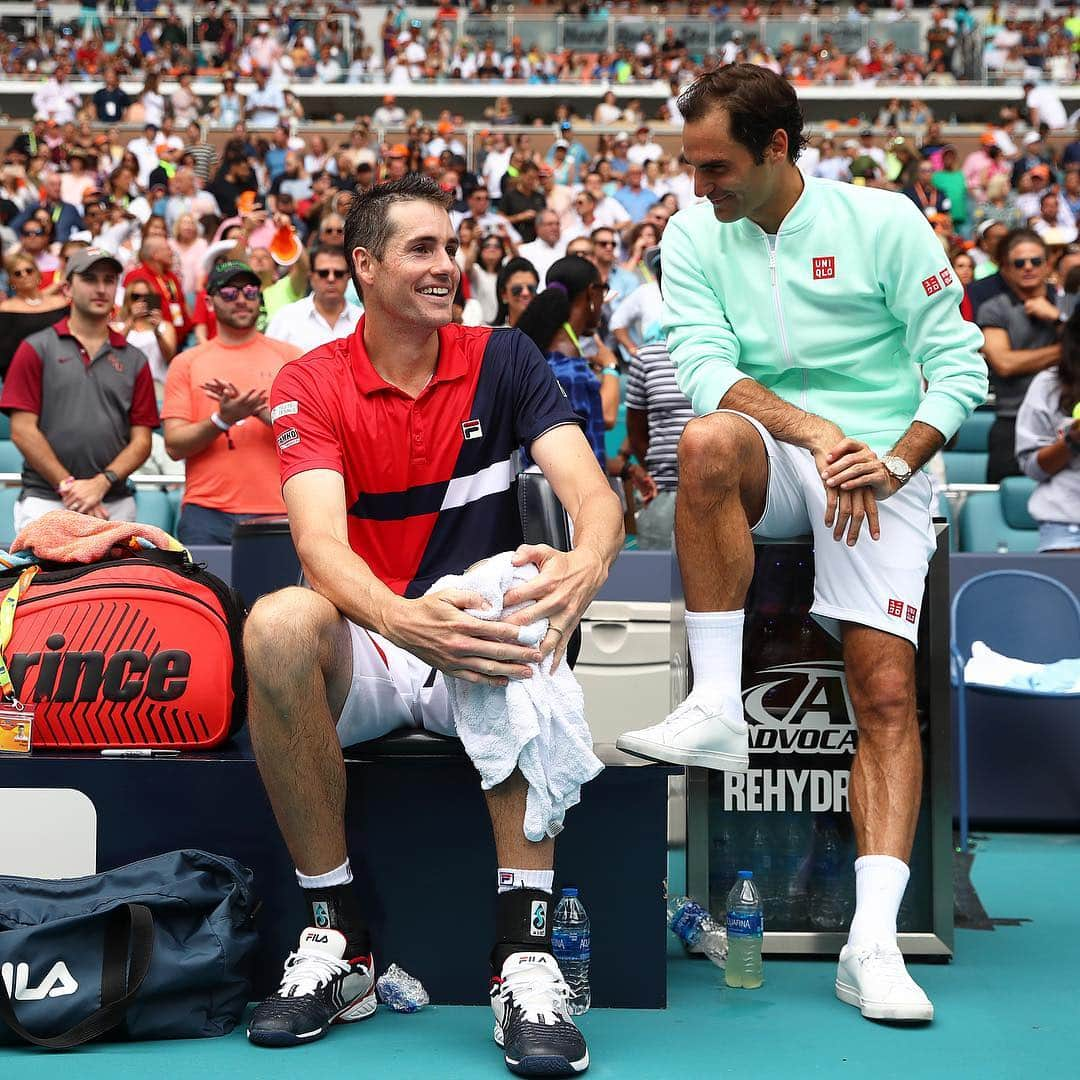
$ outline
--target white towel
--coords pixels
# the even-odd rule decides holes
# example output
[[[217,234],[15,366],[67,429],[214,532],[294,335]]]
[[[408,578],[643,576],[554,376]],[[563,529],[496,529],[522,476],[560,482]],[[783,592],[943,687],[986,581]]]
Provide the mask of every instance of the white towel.
[[[506,688],[445,677],[457,733],[481,777],[485,791],[502,782],[518,767],[529,784],[523,832],[533,843],[562,832],[565,811],[580,800],[580,787],[604,768],[593,752],[591,733],[585,720],[582,689],[565,661],[552,673],[552,653],[540,665],[532,664],[533,677],[510,681]],[[503,608],[503,597],[511,587],[535,577],[539,570],[532,564],[514,568],[512,552],[503,552],[484,561],[463,574],[441,577],[429,590],[459,589],[483,595],[490,608],[470,610],[470,614],[484,620],[496,620],[520,608]],[[523,645],[539,645],[548,630],[546,618],[522,627],[518,637]]]

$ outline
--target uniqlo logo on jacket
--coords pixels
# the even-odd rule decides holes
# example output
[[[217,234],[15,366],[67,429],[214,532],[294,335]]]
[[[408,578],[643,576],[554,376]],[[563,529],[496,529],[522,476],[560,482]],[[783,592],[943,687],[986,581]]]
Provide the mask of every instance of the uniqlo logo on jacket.
[[[835,257],[830,256],[826,257],[814,257],[812,260],[812,268],[813,280],[822,280],[835,278]]]
[[[936,275],[932,275],[921,282],[923,288],[928,297],[933,295],[942,290],[941,283]]]
[[[902,618],[904,613],[904,606],[903,602],[897,599],[889,599],[887,606],[887,614],[891,617]]]

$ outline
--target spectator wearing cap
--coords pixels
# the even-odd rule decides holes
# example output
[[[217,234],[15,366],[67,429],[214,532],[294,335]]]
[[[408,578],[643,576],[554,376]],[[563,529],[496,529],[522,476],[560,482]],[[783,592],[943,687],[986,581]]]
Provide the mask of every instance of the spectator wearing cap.
[[[115,124],[123,122],[132,103],[132,99],[121,87],[118,73],[116,67],[108,66],[104,73],[104,86],[95,92],[92,99],[96,117],[100,123]]]
[[[568,186],[576,183],[578,171],[577,163],[568,156],[569,144],[566,140],[560,139],[555,142],[553,147],[554,157],[549,167],[556,183]]]
[[[33,219],[38,211],[43,211],[51,223],[51,239],[61,244],[67,241],[72,231],[83,229],[84,224],[77,207],[62,200],[61,193],[61,176],[57,171],[50,170],[42,174],[41,183],[42,197],[37,201],[29,202],[13,220],[10,226],[17,232],[21,231],[23,225]]]
[[[621,131],[616,134],[612,143],[612,155],[608,163],[613,175],[621,179],[628,170],[630,163],[628,155],[630,144],[630,138],[627,132]]]
[[[124,276],[124,289],[131,288],[137,280],[145,282],[158,297],[163,318],[173,326],[178,342],[183,342],[192,328],[192,324],[184,296],[182,284],[173,269],[173,252],[167,238],[162,236],[151,236],[144,240],[139,252],[139,262]]]
[[[114,255],[102,249],[87,247],[73,254],[67,264],[64,291],[71,304],[70,316],[29,336],[16,350],[0,396],[0,408],[10,415],[12,440],[25,458],[22,486],[14,517],[17,531],[51,510],[64,508],[99,518],[134,521],[136,506],[127,486],[127,477],[146,461],[151,449],[151,430],[159,423],[152,379],[145,355],[109,328],[121,267]]]
[[[644,166],[647,161],[659,161],[664,155],[663,147],[652,139],[650,128],[646,125],[640,125],[637,130],[635,136],[635,142],[627,149],[627,158],[629,162],[639,165]]]
[[[251,515],[284,514],[268,399],[273,379],[284,364],[300,355],[297,346],[271,340],[255,329],[260,310],[261,279],[249,265],[235,260],[216,264],[206,284],[217,324],[217,336],[176,356],[168,368],[163,411],[166,450],[172,459],[186,461],[185,489],[177,535],[184,544],[231,544],[234,523]]]
[[[406,120],[406,112],[397,102],[394,93],[384,95],[380,106],[375,109],[372,115],[372,121],[375,126],[385,128],[403,126]]]
[[[412,155],[408,145],[399,143],[390,147],[385,156],[385,163],[383,180],[388,181],[401,179],[409,172],[409,163]]]
[[[335,340],[348,336],[357,326],[362,314],[362,308],[346,302],[345,293],[350,279],[348,262],[343,246],[325,246],[319,245],[310,254],[312,292],[305,298],[280,308],[266,326],[266,337],[295,345],[304,353]]]
[[[535,222],[536,237],[533,241],[520,244],[519,255],[532,263],[541,282],[545,282],[548,269],[557,261],[564,257],[566,249],[566,241],[561,235],[560,219],[558,213],[549,207],[538,212]]]
[[[1052,189],[1053,181],[1053,173],[1048,165],[1040,163],[1027,171],[1019,178],[1018,187],[1017,204],[1025,225],[1029,219],[1038,215],[1040,203],[1043,195]]]
[[[536,239],[536,220],[540,212],[547,208],[547,201],[543,193],[539,188],[539,170],[534,162],[527,160],[520,167],[517,178],[508,188],[500,203],[499,212],[519,233],[524,243],[530,243]]]
[[[654,192],[643,186],[644,172],[643,166],[636,164],[630,164],[627,169],[622,184],[613,196],[623,207],[633,222],[641,221],[651,206],[659,200]]]

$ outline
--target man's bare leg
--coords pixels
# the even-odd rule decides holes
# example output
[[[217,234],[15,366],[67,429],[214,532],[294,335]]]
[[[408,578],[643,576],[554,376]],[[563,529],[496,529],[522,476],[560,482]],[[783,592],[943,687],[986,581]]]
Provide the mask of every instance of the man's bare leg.
[[[933,1019],[933,1005],[907,973],[896,945],[897,916],[909,878],[908,865],[921,802],[922,758],[916,711],[914,647],[902,638],[869,627],[844,624],[843,647],[847,685],[858,728],[858,746],[851,773],[850,798],[856,841],[856,908],[849,935],[838,964],[836,991],[841,1000],[856,1006],[870,1019],[921,1021]]]
[[[298,870],[308,876],[324,875],[347,860],[344,819],[346,791],[345,767],[334,724],[351,686],[351,647],[348,627],[331,603],[310,589],[290,588],[259,599],[246,622],[244,642],[249,682],[249,726],[256,760],[281,833]]]
[[[716,413],[690,421],[679,444],[680,481],[675,518],[676,545],[686,604],[686,623],[695,684],[689,698],[661,723],[620,736],[618,748],[645,758],[678,764],[744,772],[748,766],[747,732],[741,699],[743,608],[754,570],[754,554],[751,527],[763,514],[768,480],[768,463],[763,439],[748,419],[729,413]]]
[[[353,889],[345,838],[346,774],[335,725],[351,686],[352,654],[349,628],[330,601],[308,589],[290,588],[259,599],[245,625],[244,644],[249,680],[249,723],[256,760],[280,830],[293,859],[310,914],[310,926],[301,933],[299,946],[286,962],[280,990],[261,1003],[252,1014],[247,1033],[250,1042],[267,1047],[297,1046],[323,1036],[332,1024],[360,1020],[373,1015],[377,1007],[370,936]]]

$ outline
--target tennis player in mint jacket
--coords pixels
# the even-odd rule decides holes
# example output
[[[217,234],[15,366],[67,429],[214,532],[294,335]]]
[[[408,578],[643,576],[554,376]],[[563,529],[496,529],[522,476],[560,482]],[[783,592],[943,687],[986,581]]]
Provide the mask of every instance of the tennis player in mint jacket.
[[[795,164],[803,144],[801,112],[792,86],[763,67],[735,65],[705,75],[681,95],[684,158],[695,168],[696,193],[708,201],[678,213],[665,229],[661,254],[665,329],[678,381],[697,413],[680,440],[676,535],[695,685],[689,697],[661,723],[620,737],[619,748],[655,760],[736,771],[748,768],[748,731],[741,700],[743,608],[754,568],[753,537],[813,536],[815,560],[813,616],[842,642],[847,685],[860,736],[849,785],[856,842],[856,910],[837,969],[836,995],[872,1019],[930,1021],[934,1006],[906,971],[897,943],[897,915],[907,884],[922,783],[921,748],[915,710],[915,650],[929,558],[935,548],[931,487],[923,467],[987,394],[981,332],[960,315],[961,289],[927,220],[900,194],[804,178]]]

